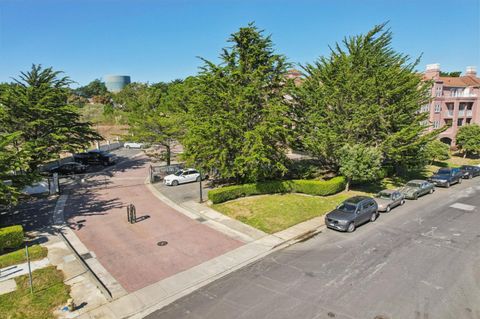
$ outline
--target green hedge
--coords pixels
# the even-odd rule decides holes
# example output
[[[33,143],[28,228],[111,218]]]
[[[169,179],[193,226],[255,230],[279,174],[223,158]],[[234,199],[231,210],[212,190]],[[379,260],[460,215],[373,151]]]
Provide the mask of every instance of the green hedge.
[[[335,194],[345,189],[346,181],[344,177],[336,177],[327,181],[305,180],[274,181],[262,182],[254,184],[248,184],[229,186],[208,191],[208,198],[215,204],[216,204],[241,197],[264,194],[284,193],[288,193],[292,192],[301,193],[312,195],[325,196]]]
[[[23,227],[19,225],[11,226],[10,227],[0,228],[0,253],[3,253],[4,249],[7,248],[12,249],[16,249],[22,247],[24,240]]]

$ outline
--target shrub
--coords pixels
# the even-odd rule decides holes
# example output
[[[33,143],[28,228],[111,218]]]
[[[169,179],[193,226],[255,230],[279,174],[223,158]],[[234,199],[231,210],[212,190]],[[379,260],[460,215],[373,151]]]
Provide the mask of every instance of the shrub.
[[[275,181],[261,182],[254,184],[248,184],[229,186],[208,191],[208,196],[211,201],[216,204],[246,196],[265,194],[286,193],[294,192],[320,196],[324,196],[336,194],[344,189],[346,184],[346,181],[344,177],[336,177],[327,181],[305,180]]]
[[[3,253],[4,249],[7,248],[12,249],[16,249],[22,247],[24,241],[23,228],[21,225],[9,226],[11,227],[0,228],[0,253]]]

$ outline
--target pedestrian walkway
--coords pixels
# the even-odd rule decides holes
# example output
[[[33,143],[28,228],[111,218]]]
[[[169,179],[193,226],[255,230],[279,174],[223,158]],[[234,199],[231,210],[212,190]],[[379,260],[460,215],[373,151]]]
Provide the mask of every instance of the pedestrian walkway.
[[[240,240],[232,238],[206,225],[201,221],[189,218],[162,202],[150,192],[144,182],[148,174],[148,162],[145,157],[138,157],[132,160],[120,163],[108,171],[109,177],[106,185],[98,186],[94,177],[90,179],[93,187],[86,185],[71,192],[65,204],[64,213],[68,225],[86,248],[88,252],[93,252],[95,258],[128,293],[136,291],[237,248],[245,244]],[[128,223],[126,209],[127,204],[135,204],[138,222],[132,224]]]
[[[9,266],[1,269],[0,272],[0,282],[3,281],[15,278],[19,276],[25,275],[29,273],[28,267],[28,263],[26,262],[21,264]],[[36,261],[31,261],[30,264],[31,270],[32,272],[39,269],[46,267],[50,265],[48,258],[44,258]]]

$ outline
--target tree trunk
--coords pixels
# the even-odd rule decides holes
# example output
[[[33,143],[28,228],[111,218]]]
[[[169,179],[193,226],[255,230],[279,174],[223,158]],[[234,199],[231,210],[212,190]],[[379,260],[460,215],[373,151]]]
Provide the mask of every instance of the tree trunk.
[[[466,158],[467,156],[467,151],[464,151],[463,158]]]
[[[166,156],[167,166],[170,166],[171,162],[171,150],[170,145],[167,145],[166,148]]]
[[[350,188],[351,179],[349,178],[347,178],[347,181],[345,191],[347,191],[348,192]]]

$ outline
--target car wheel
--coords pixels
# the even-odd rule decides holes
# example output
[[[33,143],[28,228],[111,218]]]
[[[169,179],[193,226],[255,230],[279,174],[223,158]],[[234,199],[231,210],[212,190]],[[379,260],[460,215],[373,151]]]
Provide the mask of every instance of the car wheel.
[[[176,186],[180,183],[176,180],[172,181],[172,186]]]
[[[386,208],[385,212],[388,213],[391,211],[391,207],[388,205]]]
[[[451,186],[449,182],[447,182],[446,187],[446,188],[450,188],[450,186]]]
[[[405,204],[405,200],[402,200],[400,203],[400,205],[404,205]]]
[[[434,190],[433,187],[431,190],[430,188],[429,194],[433,194]]]
[[[351,233],[351,232],[355,231],[356,228],[354,222],[352,222],[348,225],[347,230],[347,232]]]
[[[415,194],[413,197],[414,200],[417,200],[418,198],[418,194]]]
[[[196,182],[200,182],[201,178],[199,175],[196,179]]]
[[[377,217],[377,212],[373,213],[370,219],[370,222],[375,222],[375,220],[376,220],[378,216]]]
[[[125,147],[128,149],[130,149],[130,146],[128,145]]]

